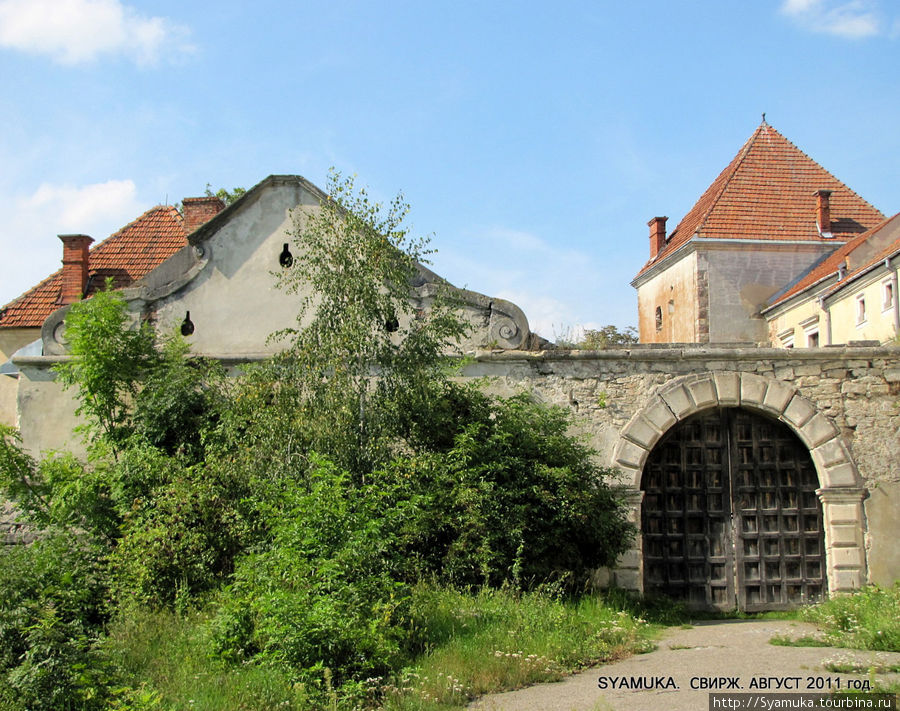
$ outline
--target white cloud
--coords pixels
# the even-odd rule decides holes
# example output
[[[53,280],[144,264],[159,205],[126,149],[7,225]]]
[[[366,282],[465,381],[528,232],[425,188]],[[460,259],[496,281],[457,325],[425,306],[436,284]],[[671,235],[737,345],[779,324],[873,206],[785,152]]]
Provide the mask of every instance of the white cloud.
[[[161,17],[146,17],[117,0],[0,0],[0,46],[32,53],[49,55],[59,63],[72,65],[91,61],[104,54],[122,54],[142,65],[154,64],[164,55],[174,56],[194,49],[187,43],[188,29]]]
[[[853,0],[837,3],[832,0],[784,0],[781,7],[781,12],[795,20],[803,28],[812,32],[828,34],[850,39],[859,39],[882,34],[882,23],[872,0]]]
[[[30,194],[0,199],[0,254],[4,255],[0,260],[0,305],[7,303],[59,268],[63,247],[55,235],[70,233],[88,234],[99,242],[141,214],[147,208],[137,200],[135,183],[131,180],[111,180],[106,182],[81,186],[50,184],[43,184]]]
[[[68,185],[41,184],[32,195],[19,199],[20,208],[32,220],[37,219],[41,222],[52,222],[60,233],[64,231],[82,231],[101,222],[107,222],[111,219],[124,220],[123,225],[138,216],[137,212],[136,186],[132,180],[111,180],[106,182],[79,187]]]

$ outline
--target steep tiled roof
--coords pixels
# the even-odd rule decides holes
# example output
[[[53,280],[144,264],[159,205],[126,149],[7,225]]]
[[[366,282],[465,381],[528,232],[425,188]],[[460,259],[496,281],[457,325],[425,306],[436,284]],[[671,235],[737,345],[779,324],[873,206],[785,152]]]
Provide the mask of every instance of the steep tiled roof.
[[[709,187],[670,235],[663,250],[643,267],[641,273],[688,242],[695,234],[698,238],[823,241],[816,225],[817,199],[814,192],[821,189],[833,191],[830,199],[831,231],[837,240],[849,240],[885,219],[881,213],[800,150],[764,121],[728,165]]]
[[[89,255],[89,277],[86,297],[102,288],[107,278],[112,276],[114,288],[122,288],[142,277],[187,244],[182,217],[173,206],[156,206],[91,249]],[[19,297],[0,309],[0,328],[19,328],[40,327],[46,318],[61,305],[59,299],[63,270],[59,270]]]
[[[841,281],[828,289],[828,293],[834,293],[844,287],[849,282],[886,258],[900,252],[900,212],[865,233],[856,237],[823,259],[784,292],[775,296],[770,304],[771,308],[810,288],[838,271],[839,267],[850,259],[851,267]],[[878,246],[872,246],[877,242]]]

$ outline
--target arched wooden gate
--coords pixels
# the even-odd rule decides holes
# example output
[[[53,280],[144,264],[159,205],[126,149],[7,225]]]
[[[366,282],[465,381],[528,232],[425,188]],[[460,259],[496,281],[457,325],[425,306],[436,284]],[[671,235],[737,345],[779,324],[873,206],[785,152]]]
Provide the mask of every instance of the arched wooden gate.
[[[641,517],[645,592],[660,592],[688,602],[693,607],[752,611],[782,609],[820,599],[827,591],[822,507],[815,490],[820,486],[809,452],[789,428],[780,422],[746,410],[720,407],[693,415],[675,425],[653,448],[645,465],[641,485],[644,495]]]

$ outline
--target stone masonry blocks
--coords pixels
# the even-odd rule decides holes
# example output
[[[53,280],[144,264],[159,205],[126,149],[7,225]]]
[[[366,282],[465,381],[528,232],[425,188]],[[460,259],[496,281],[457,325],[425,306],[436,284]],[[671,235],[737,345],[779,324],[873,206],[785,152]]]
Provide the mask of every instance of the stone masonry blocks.
[[[835,547],[829,550],[830,555],[831,565],[835,568],[861,568],[862,564],[862,551],[857,545],[850,547]]]
[[[763,403],[764,408],[776,414],[781,415],[796,392],[793,388],[780,382],[772,380],[768,384]]]
[[[649,454],[647,450],[630,441],[624,440],[620,440],[619,444],[616,451],[615,460],[616,464],[632,469],[642,470],[645,462]]]
[[[624,436],[649,451],[659,438],[661,434],[653,425],[640,415],[636,415],[629,423],[622,432]]]
[[[815,408],[808,400],[799,394],[795,394],[785,409],[783,414],[784,420],[798,429],[803,427],[813,416],[816,413]]]
[[[695,408],[693,401],[684,386],[680,384],[659,394],[679,420],[694,412]]]
[[[767,385],[766,379],[749,373],[743,373],[741,377],[741,403],[759,407],[763,407]]]
[[[640,592],[642,589],[642,583],[640,569],[615,569],[614,574],[615,582],[618,587],[628,590]]]
[[[816,413],[808,422],[801,427],[798,432],[801,439],[808,448],[813,449],[835,438],[838,434],[837,428],[829,419],[820,413]]]
[[[846,462],[846,463],[835,465],[828,468],[825,473],[825,480],[821,484],[826,487],[854,487],[860,485],[858,472],[852,462]]]
[[[824,472],[834,466],[849,463],[848,453],[839,440],[832,440],[810,451],[818,472]],[[826,473],[825,477],[827,480],[828,476]]]
[[[695,404],[697,409],[705,409],[716,406],[718,403],[716,391],[713,381],[711,377],[701,377],[700,379],[687,383],[686,387],[690,394]]]
[[[643,410],[642,414],[655,428],[664,433],[676,423],[677,419],[667,405],[661,398],[657,397]]]
[[[719,405],[726,406],[730,405],[735,406],[740,403],[740,378],[738,374],[734,372],[716,372],[713,375]]]
[[[860,513],[858,504],[832,504],[824,507],[824,513],[825,523],[827,527],[833,527],[842,524],[854,524],[858,522]]]
[[[863,543],[862,536],[862,532],[856,525],[838,525],[830,527],[830,545],[836,547],[861,547]]]
[[[638,569],[641,564],[641,555],[640,551],[632,547],[621,554],[616,563],[616,567],[620,569]]]
[[[830,592],[851,592],[859,589],[862,585],[861,578],[861,570],[857,569],[853,570],[835,570],[829,577],[829,588]]]
[[[613,461],[611,466],[616,467],[622,472],[622,479],[627,487],[638,489],[640,485],[642,472],[640,468],[635,468],[630,466],[626,466],[617,461]],[[631,515],[637,509],[629,508],[627,514],[628,519],[633,523],[639,523],[638,519]]]

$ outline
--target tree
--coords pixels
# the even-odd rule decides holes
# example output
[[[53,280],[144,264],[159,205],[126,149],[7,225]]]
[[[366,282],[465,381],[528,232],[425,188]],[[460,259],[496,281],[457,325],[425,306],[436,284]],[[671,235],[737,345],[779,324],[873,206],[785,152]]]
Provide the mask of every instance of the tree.
[[[105,290],[97,293],[91,299],[73,303],[65,319],[66,333],[71,359],[53,367],[64,388],[75,387],[79,404],[75,414],[86,416],[88,423],[88,431],[94,442],[101,436],[117,451],[133,430],[129,414],[131,402],[137,393],[141,377],[158,362],[159,356],[154,345],[154,334],[148,324],[142,324],[136,329],[129,328],[129,317],[126,302],[120,293],[112,290],[112,280],[108,278]]]
[[[448,292],[439,293],[426,303],[415,303],[411,291],[420,263],[428,253],[426,238],[412,238],[403,223],[410,208],[399,194],[387,207],[372,201],[364,188],[357,190],[352,180],[332,171],[328,184],[329,194],[318,210],[295,212],[293,239],[296,253],[292,266],[280,273],[280,286],[292,293],[305,293],[297,319],[299,326],[279,332],[276,337],[289,342],[287,353],[275,360],[281,396],[294,387],[292,406],[301,409],[293,421],[301,427],[304,444],[352,471],[357,479],[392,455],[392,442],[400,434],[398,408],[414,407],[447,377],[448,361],[444,354],[466,333],[467,325],[452,307]]]
[[[638,339],[637,330],[632,326],[625,327],[621,332],[615,325],[610,324],[599,329],[586,329],[582,340],[578,345],[579,348],[589,350],[602,350],[612,346],[629,345],[638,343]]]
[[[229,191],[225,188],[221,188],[214,192],[213,192],[209,183],[207,183],[205,193],[207,197],[218,197],[226,206],[231,204],[242,197],[247,192],[245,188],[241,187],[236,187]]]

